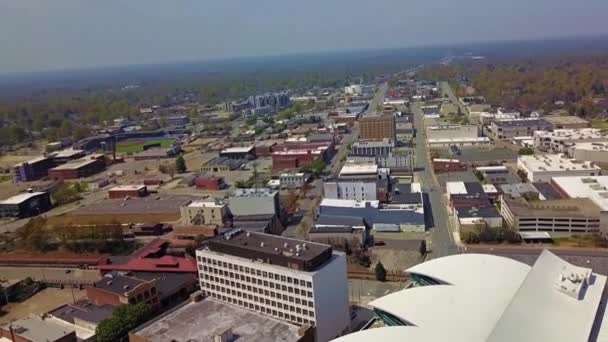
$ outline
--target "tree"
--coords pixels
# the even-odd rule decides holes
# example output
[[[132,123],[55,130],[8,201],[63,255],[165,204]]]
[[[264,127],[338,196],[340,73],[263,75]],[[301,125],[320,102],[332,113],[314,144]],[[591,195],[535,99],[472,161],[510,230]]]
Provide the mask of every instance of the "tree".
[[[175,169],[177,173],[183,173],[187,171],[187,166],[185,160],[181,154],[176,160],[175,165]]]
[[[123,337],[127,335],[129,331],[146,321],[150,314],[150,310],[144,302],[132,305],[124,305],[116,307],[111,318],[104,320],[96,327],[96,338],[97,342],[111,342],[120,341]]]
[[[386,281],[386,271],[382,263],[380,261],[376,264],[375,269],[375,275],[377,280],[382,282]]]
[[[518,151],[518,155],[533,155],[535,150],[529,147],[523,147]]]
[[[426,241],[424,240],[422,240],[420,244],[420,247],[419,251],[421,256],[425,256],[427,253],[427,248]]]

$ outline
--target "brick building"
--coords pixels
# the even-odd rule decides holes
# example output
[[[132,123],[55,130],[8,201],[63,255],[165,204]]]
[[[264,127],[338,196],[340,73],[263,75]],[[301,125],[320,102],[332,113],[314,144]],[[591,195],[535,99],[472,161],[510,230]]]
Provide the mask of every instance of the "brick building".
[[[122,185],[109,189],[108,192],[109,198],[114,199],[121,199],[127,197],[127,196],[132,197],[144,197],[148,195],[147,186],[145,185]]]
[[[195,178],[194,184],[198,189],[214,191],[220,190],[226,186],[222,177],[208,176],[200,176]]]
[[[452,159],[437,159],[437,158],[432,161],[433,170],[435,173],[450,172],[458,172],[467,170],[467,166],[463,163],[458,160]]]
[[[63,180],[68,179],[76,179],[88,177],[96,174],[104,170],[106,163],[104,154],[95,154],[74,161],[69,163],[63,164],[49,170],[48,173],[48,177],[52,179],[59,179]]]
[[[88,287],[86,290],[88,299],[97,305],[111,305],[116,306],[130,304],[136,304],[142,302],[146,303],[151,308],[156,307],[160,305],[158,287],[156,279],[149,280],[145,280],[113,272],[105,275],[102,280],[95,283],[93,287]]]
[[[297,170],[307,165],[316,160],[321,160],[327,162],[330,160],[334,153],[334,143],[307,143],[303,144],[291,143],[283,145],[279,150],[272,153],[273,167],[273,172],[278,172],[286,170]]]
[[[17,165],[13,168],[13,172],[15,176],[15,182],[28,182],[37,180],[46,177],[50,169],[56,166],[54,160],[48,157],[39,157],[26,162],[21,163]]]
[[[364,117],[359,120],[360,132],[360,138],[363,140],[375,140],[390,139],[394,141],[396,138],[396,123],[394,115],[381,115],[379,116],[368,116]]]

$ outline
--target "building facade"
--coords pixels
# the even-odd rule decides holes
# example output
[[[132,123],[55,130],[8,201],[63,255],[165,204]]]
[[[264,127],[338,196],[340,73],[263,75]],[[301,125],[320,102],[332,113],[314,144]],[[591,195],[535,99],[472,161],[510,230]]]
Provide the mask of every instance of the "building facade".
[[[282,173],[279,179],[281,188],[300,188],[304,186],[308,182],[309,176],[305,173]]]
[[[252,233],[236,230],[227,233],[225,236],[210,240],[208,244],[196,252],[199,269],[199,277],[202,291],[211,298],[249,309],[254,311],[303,326],[308,325],[315,327],[316,341],[328,341],[348,332],[350,324],[345,255],[341,253],[333,252],[330,246],[320,244],[264,234]]]
[[[526,136],[532,136],[535,131],[550,131],[553,129],[553,125],[543,119],[531,118],[518,118],[520,119],[506,120],[497,120],[491,123],[491,133],[494,139],[501,140],[510,140],[515,137]]]
[[[478,129],[476,125],[440,125],[436,126],[429,126],[426,128],[427,134],[427,139],[451,139],[474,138],[478,138]]]
[[[96,282],[94,286],[86,288],[87,296],[91,301],[97,305],[110,305],[115,306],[131,304],[144,303],[152,308],[157,308],[160,304],[158,287],[156,279],[149,280],[149,281],[112,272],[105,275],[102,280]]]
[[[37,180],[43,178],[47,177],[49,170],[56,166],[56,165],[52,158],[46,157],[41,157],[19,164],[13,168],[13,172],[15,177],[15,182],[28,182]]]
[[[47,192],[34,192],[30,193],[24,193],[11,197],[0,202],[0,218],[21,218],[35,216],[45,212],[52,208],[52,204],[50,196]]]
[[[369,179],[329,179],[323,183],[323,190],[324,198],[336,199],[357,200],[365,201],[378,200],[377,191],[377,180],[373,179]]]
[[[359,120],[360,134],[360,139],[365,140],[375,140],[390,139],[395,142],[396,136],[396,126],[395,117],[392,115],[382,115],[380,116],[365,116]]]
[[[548,154],[546,155],[530,155],[519,156],[517,164],[519,170],[525,172],[528,180],[532,182],[550,182],[552,177],[577,176],[597,176],[601,174],[601,168],[587,161],[578,161],[568,158],[564,155],[556,154]]]
[[[533,143],[535,148],[541,151],[556,153],[566,153],[570,147],[580,142],[584,143],[599,142],[608,142],[608,136],[599,129],[589,128],[584,128],[582,129],[557,129],[551,132],[543,131],[536,131],[533,135]]]
[[[223,203],[211,201],[195,201],[180,208],[182,223],[189,225],[212,225],[223,226],[227,215],[227,205]]]

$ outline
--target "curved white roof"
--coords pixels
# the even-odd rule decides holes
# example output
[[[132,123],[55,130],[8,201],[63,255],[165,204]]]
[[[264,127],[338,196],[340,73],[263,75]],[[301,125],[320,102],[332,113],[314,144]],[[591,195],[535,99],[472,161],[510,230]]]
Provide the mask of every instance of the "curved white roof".
[[[479,283],[482,279],[485,283],[484,288],[490,285],[486,281],[495,281],[502,282],[504,277],[508,282],[518,281],[509,277],[514,276],[525,277],[531,266],[512,259],[486,254],[458,254],[450,256],[434,259],[412,267],[406,270],[407,273],[413,274],[417,274],[429,277],[444,283],[455,285],[465,285]]]
[[[414,326],[377,328],[352,334],[336,340],[340,342],[375,341],[447,341],[465,342],[540,341],[586,341],[591,331],[607,277],[591,273],[589,269],[574,266],[545,250],[532,267],[511,259],[483,254],[461,254],[432,260],[408,269],[408,273],[421,275],[435,279],[446,284],[416,287],[399,291],[371,302],[374,308],[391,314]],[[583,276],[591,280],[584,290],[573,296],[581,282]]]
[[[370,306],[387,312],[409,323],[422,328],[440,329],[454,341],[482,341],[488,335],[530,270],[530,266],[514,260],[485,254],[461,254],[432,260],[408,269],[407,273],[415,273],[435,279],[450,285],[423,286],[399,291],[371,302]]]

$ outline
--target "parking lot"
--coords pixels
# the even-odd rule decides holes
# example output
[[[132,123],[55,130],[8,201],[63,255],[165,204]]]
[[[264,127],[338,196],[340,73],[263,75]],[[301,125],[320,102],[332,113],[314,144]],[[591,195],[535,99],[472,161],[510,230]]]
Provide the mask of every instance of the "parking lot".
[[[70,288],[66,289],[50,288],[46,288],[36,294],[28,299],[20,303],[11,303],[7,305],[0,310],[0,325],[11,322],[18,319],[24,318],[30,314],[41,315],[64,304],[76,301],[85,297],[87,291]]]

